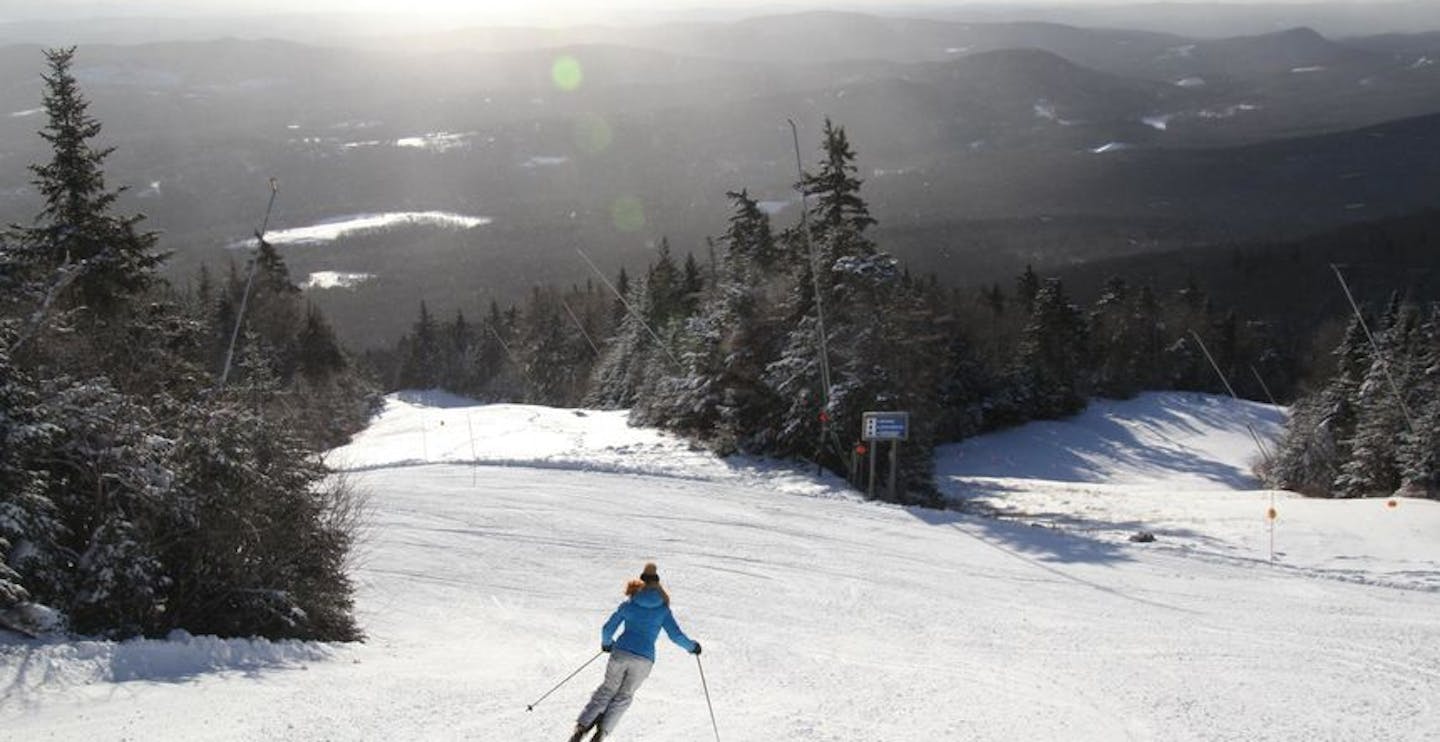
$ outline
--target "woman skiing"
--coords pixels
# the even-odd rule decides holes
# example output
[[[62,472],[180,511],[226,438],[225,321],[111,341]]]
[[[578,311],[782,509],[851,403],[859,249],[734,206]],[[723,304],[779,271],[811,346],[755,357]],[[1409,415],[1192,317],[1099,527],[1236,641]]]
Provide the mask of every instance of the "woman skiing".
[[[701,645],[687,637],[680,629],[669,608],[669,596],[661,585],[655,563],[646,563],[638,580],[631,580],[624,590],[629,599],[622,603],[601,629],[601,650],[611,653],[604,680],[580,715],[570,742],[579,742],[588,731],[596,729],[592,742],[600,742],[610,735],[631,703],[635,692],[648,676],[654,664],[656,639],[662,627],[673,642],[692,654],[700,655]],[[617,641],[612,637],[623,622],[624,630]]]

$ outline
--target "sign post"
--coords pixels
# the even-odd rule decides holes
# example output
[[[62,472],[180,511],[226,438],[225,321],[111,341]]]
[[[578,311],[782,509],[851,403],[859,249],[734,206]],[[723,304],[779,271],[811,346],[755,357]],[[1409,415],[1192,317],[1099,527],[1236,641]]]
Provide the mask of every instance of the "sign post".
[[[874,411],[862,413],[862,439],[873,444],[881,441],[891,441],[889,480],[888,485],[889,497],[892,501],[896,499],[899,443],[909,438],[910,417],[908,412],[900,411]],[[872,499],[875,495],[876,461],[878,454],[878,445],[871,445],[870,450],[870,470],[868,494]]]

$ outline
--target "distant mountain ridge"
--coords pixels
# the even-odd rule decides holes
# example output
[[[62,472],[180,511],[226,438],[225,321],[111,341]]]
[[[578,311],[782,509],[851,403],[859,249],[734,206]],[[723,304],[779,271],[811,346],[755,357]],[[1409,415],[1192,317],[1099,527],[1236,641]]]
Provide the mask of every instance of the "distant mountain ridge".
[[[806,13],[719,23],[662,24],[643,28],[489,29],[426,35],[343,47],[242,39],[81,48],[76,70],[116,152],[110,182],[132,185],[125,202],[167,233],[180,273],[238,257],[225,249],[251,233],[269,176],[283,183],[276,224],[298,227],[348,215],[440,211],[491,219],[484,228],[450,234],[406,228],[287,251],[297,272],[373,274],[362,287],[314,292],[317,300],[363,312],[366,302],[404,303],[433,292],[462,301],[470,310],[513,298],[533,282],[586,280],[573,248],[584,245],[606,272],[646,262],[652,242],[668,235],[678,253],[706,254],[706,238],[724,231],[727,190],[746,188],[774,209],[778,227],[793,219],[795,164],[787,118],[797,122],[807,163],[826,117],[848,129],[883,244],[918,270],[956,283],[1007,277],[1027,263],[1061,265],[1203,244],[1288,238],[1426,208],[1440,185],[1440,68],[1423,52],[1435,38],[1422,34],[1338,41],[1307,27],[1219,40],[1045,23],[972,23],[841,13]],[[0,222],[28,221],[36,205],[24,164],[44,155],[37,114],[40,47],[0,47],[0,157]],[[553,73],[560,59],[579,73],[573,90],[557,87]],[[377,316],[363,326],[388,336],[404,321]],[[642,212],[623,229],[614,214],[623,201]]]

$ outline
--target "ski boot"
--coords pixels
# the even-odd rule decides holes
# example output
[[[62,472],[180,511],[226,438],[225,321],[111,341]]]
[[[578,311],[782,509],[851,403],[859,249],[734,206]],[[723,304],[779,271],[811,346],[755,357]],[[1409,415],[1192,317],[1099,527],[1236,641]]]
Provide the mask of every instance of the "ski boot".
[[[596,730],[596,735],[593,739],[600,739],[603,733],[599,730],[600,724],[604,717],[603,712],[592,722],[588,725],[582,725],[577,723],[569,742],[582,742],[584,735],[592,730]]]

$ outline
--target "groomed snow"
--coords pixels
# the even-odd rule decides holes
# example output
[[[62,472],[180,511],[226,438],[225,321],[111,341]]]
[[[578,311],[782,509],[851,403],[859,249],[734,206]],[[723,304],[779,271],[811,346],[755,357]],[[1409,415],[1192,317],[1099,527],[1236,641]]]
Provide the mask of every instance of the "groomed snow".
[[[598,661],[530,712],[525,708],[597,651],[599,625],[618,602],[621,585],[649,558],[658,561],[682,627],[705,645],[704,666],[721,736],[726,741],[1067,740],[1419,740],[1440,737],[1440,593],[1334,580],[1252,561],[1199,558],[1179,550],[1089,538],[1018,522],[863,502],[788,465],[723,463],[665,434],[625,427],[623,414],[472,404],[445,394],[394,396],[372,429],[331,457],[370,497],[374,514],[354,568],[359,614],[371,638],[360,646],[244,650],[232,661],[172,661],[165,670],[126,677],[63,654],[86,643],[0,643],[0,728],[13,739],[559,740],[601,674]],[[1011,470],[989,461],[985,476],[1036,474],[1073,487],[1115,487],[1187,504],[1246,485],[1234,420],[1278,420],[1277,411],[1183,396],[1096,409],[1067,435],[1088,446],[1068,480],[1047,467],[1047,453],[977,439],[978,451],[1015,451]],[[695,662],[662,639],[656,668],[614,738],[618,742],[670,742],[714,739]],[[163,657],[171,645],[202,659],[217,654],[179,638],[136,650]],[[1168,453],[1135,451],[1136,443],[1170,438]],[[1032,447],[1047,437],[1024,428],[1007,434]],[[780,491],[786,481],[808,482],[810,498]],[[1432,503],[1406,503],[1397,512],[1411,518]],[[1429,543],[1410,545],[1416,554],[1434,554]]]
[[[1284,426],[1284,413],[1275,407],[1203,395],[1152,392],[1128,401],[1095,400],[1083,414],[1066,421],[1039,422],[942,448],[937,458],[937,480],[951,498],[1011,518],[1074,532],[1110,543],[1122,543],[1140,530],[1155,534],[1158,541],[1151,547],[1201,557],[1270,564],[1269,508],[1276,508],[1274,569],[1313,576],[1440,591],[1440,503],[1413,499],[1381,500],[1316,500],[1262,489],[1252,472],[1263,457],[1256,438],[1271,448]]]

